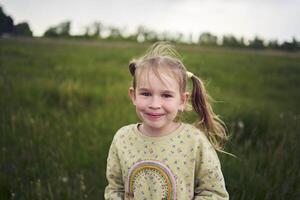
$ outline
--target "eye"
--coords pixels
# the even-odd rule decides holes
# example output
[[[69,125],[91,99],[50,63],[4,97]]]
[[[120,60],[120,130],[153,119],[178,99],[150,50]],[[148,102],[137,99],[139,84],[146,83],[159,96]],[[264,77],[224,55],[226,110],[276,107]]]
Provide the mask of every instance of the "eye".
[[[141,92],[140,95],[145,96],[150,96],[152,95],[148,92]]]
[[[169,94],[162,94],[162,97],[167,98],[172,98],[173,96]]]

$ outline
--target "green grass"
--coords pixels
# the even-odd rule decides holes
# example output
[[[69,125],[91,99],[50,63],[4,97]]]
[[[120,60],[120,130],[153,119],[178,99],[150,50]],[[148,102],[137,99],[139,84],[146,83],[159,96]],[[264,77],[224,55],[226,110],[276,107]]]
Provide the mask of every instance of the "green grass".
[[[0,171],[0,199],[102,199],[106,183],[105,172],[108,149],[113,136],[117,129],[124,125],[138,121],[134,109],[126,93],[131,81],[127,65],[130,59],[142,54],[149,45],[124,42],[91,42],[81,41],[0,39]],[[289,199],[300,199],[300,143],[298,138],[300,117],[300,53],[261,52],[242,50],[203,48],[187,45],[178,47],[188,69],[203,78],[210,94],[217,101],[213,105],[215,112],[220,115],[227,125],[232,136],[225,150],[235,154],[238,159],[219,153],[227,188],[232,200]],[[184,117],[190,122],[196,119],[191,112]]]

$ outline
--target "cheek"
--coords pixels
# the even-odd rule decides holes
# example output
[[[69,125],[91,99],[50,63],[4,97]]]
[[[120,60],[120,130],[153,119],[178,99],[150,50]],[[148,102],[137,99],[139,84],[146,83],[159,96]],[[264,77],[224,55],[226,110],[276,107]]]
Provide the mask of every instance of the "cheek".
[[[166,110],[170,111],[168,112],[173,112],[178,110],[179,108],[179,103],[176,101],[172,101],[168,102],[165,102],[165,106],[164,106]]]
[[[137,98],[136,101],[136,108],[139,109],[145,109],[143,108],[147,107],[147,100],[143,99],[141,99]]]

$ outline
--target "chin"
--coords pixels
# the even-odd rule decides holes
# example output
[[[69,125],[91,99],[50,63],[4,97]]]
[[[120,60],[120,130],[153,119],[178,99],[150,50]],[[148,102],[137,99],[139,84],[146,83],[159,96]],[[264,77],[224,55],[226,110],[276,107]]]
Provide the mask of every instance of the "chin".
[[[156,121],[152,121],[144,120],[143,122],[148,126],[155,129],[160,129],[164,127],[169,124],[169,123],[157,121],[155,122]]]

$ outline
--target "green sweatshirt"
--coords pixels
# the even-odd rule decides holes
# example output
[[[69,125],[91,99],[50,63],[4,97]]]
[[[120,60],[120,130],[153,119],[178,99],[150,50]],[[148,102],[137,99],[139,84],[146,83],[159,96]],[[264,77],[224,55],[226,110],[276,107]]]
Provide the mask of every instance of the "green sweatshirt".
[[[123,199],[148,200],[176,200],[186,200],[190,199],[207,200],[229,200],[229,195],[225,187],[225,183],[217,153],[203,132],[189,124],[183,123],[174,131],[170,134],[159,137],[153,137],[147,136],[140,132],[138,128],[140,123],[125,126],[118,130],[114,137],[108,153],[106,175],[108,183],[105,189],[104,199],[114,200]]]

